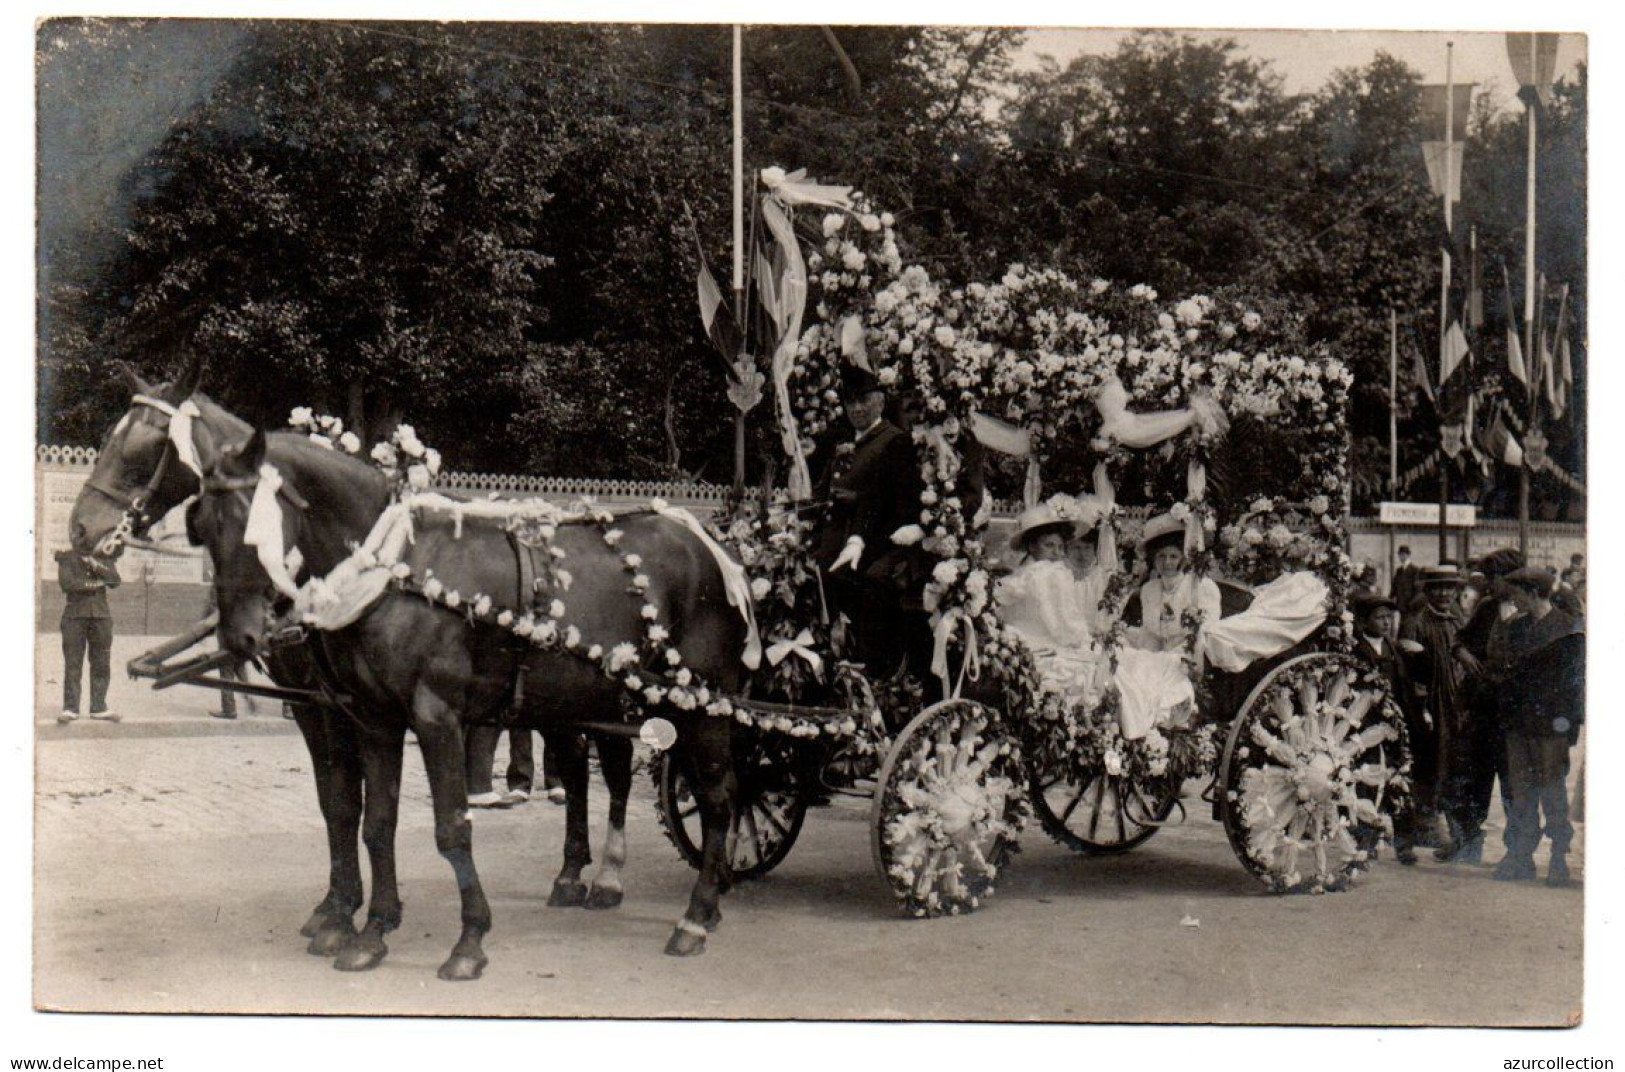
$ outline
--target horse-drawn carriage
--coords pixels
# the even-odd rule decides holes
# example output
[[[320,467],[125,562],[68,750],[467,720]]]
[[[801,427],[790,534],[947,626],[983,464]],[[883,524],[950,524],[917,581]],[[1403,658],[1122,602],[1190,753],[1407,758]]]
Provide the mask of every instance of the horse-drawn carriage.
[[[1242,862],[1276,890],[1336,888],[1364,864],[1404,793],[1404,728],[1380,683],[1346,655],[1349,574],[1344,542],[1346,372],[1334,360],[1279,356],[1255,316],[1194,298],[1166,312],[1143,287],[1125,291],[1015,266],[999,283],[949,290],[901,260],[890,218],[848,194],[772,176],[762,206],[777,244],[762,294],[779,335],[769,370],[789,485],[742,497],[709,525],[660,501],[630,516],[540,502],[466,501],[433,493],[428,453],[409,431],[375,455],[392,480],[304,435],[263,437],[195,393],[196,373],[162,390],[139,384],[135,406],[110,437],[73,523],[80,546],[111,545],[201,489],[193,527],[216,559],[222,641],[240,657],[266,654],[273,605],[301,626],[311,658],[281,672],[321,713],[305,719],[334,852],[335,885],[309,926],[346,967],[373,967],[400,912],[387,845],[394,814],[372,816],[376,793],[365,794],[376,880],[367,926],[357,938],[348,921],[361,899],[355,848],[362,780],[398,781],[401,738],[410,727],[424,749],[435,799],[437,845],[458,873],[465,927],[442,977],[477,977],[489,918],[474,870],[461,793],[460,720],[514,707],[572,759],[565,859],[552,904],[618,903],[627,753],[635,737],[669,750],[655,766],[662,823],[701,876],[667,951],[699,952],[729,878],[767,873],[790,851],[808,808],[833,793],[870,793],[874,861],[907,913],[924,916],[970,911],[990,894],[1030,805],[1051,835],[1086,853],[1132,849],[1168,821],[1188,780],[1216,774],[1212,802]],[[1133,537],[1136,511],[1117,507],[1113,485],[1131,477],[1145,503],[1182,519],[1191,569],[1259,583],[1287,573],[1316,575],[1325,597],[1314,626],[1245,667],[1203,673],[1196,640],[1216,623],[1188,622],[1198,716],[1125,737],[1110,689],[1082,704],[1046,689],[1027,645],[1001,622],[986,538],[993,497],[974,494],[966,461],[986,449],[1027,459],[1023,497],[1038,500],[1039,467],[1086,455],[1094,462],[1102,541]],[[834,421],[840,368],[857,363],[917,408],[911,433],[921,474],[918,520],[891,535],[923,563],[915,621],[929,635],[930,666],[875,667],[846,645],[809,551],[807,442]],[[1273,490],[1232,510],[1223,478],[1209,495],[1207,471],[1223,455],[1225,417],[1292,431]],[[613,798],[604,873],[586,890],[584,734],[596,738]],[[1131,574],[1112,558],[1100,608],[1113,623],[1133,624]],[[791,225],[796,206],[830,207],[805,254]],[[144,665],[171,684],[207,666],[167,669],[158,659]],[[1101,638],[1105,659],[1122,647],[1116,634]]]

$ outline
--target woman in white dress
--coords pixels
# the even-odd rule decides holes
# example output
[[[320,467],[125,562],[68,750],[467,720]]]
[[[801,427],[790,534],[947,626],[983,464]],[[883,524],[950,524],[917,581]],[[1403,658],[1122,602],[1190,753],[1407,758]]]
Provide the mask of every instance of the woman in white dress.
[[[995,592],[1002,620],[1034,653],[1044,688],[1091,704],[1099,699],[1102,655],[1090,629],[1095,609],[1087,604],[1084,587],[1077,582],[1067,560],[1067,542],[1076,529],[1071,497],[1059,496],[1022,512],[1010,544],[1022,561],[1013,573],[1002,581]]]
[[[1185,525],[1169,513],[1148,520],[1140,544],[1141,559],[1150,564],[1151,576],[1140,589],[1141,628],[1131,635],[1131,643],[1143,650],[1157,652],[1185,652],[1190,639],[1190,631],[1184,620],[1188,612],[1199,612],[1203,625],[1217,622],[1222,614],[1220,592],[1215,582],[1185,569],[1184,543]]]

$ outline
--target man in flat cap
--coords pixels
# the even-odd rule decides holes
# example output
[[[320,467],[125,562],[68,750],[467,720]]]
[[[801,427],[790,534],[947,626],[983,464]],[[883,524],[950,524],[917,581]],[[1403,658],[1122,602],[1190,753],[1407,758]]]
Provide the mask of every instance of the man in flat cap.
[[[1461,579],[1456,565],[1448,563],[1422,571],[1421,581],[1424,603],[1401,627],[1400,648],[1405,653],[1417,711],[1411,738],[1413,762],[1414,824],[1408,832],[1395,834],[1400,848],[1431,845],[1452,856],[1456,850],[1448,834],[1440,829],[1440,803],[1453,736],[1459,731],[1462,717],[1461,694],[1463,671],[1454,654],[1455,640],[1460,627],[1458,591]]]
[[[1463,671],[1462,700],[1464,719],[1461,733],[1454,738],[1448,763],[1449,777],[1444,787],[1443,809],[1458,847],[1452,861],[1474,865],[1482,862],[1484,827],[1497,779],[1500,783],[1503,810],[1510,814],[1510,799],[1506,777],[1506,750],[1496,686],[1486,678],[1490,634],[1497,623],[1517,614],[1503,579],[1524,565],[1523,555],[1515,549],[1500,549],[1475,560],[1469,582],[1479,595],[1465,625],[1456,633],[1455,656]]]
[[[908,617],[917,613],[926,575],[924,556],[919,547],[894,545],[892,535],[905,526],[918,524],[923,483],[912,436],[885,418],[886,392],[878,378],[867,370],[850,365],[842,370],[840,390],[848,427],[823,441],[813,457],[818,495],[829,504],[820,530],[814,558],[825,572],[826,588],[835,610],[847,614],[854,631],[858,656],[877,677],[894,674],[909,648],[909,640],[924,627]]]
[[[1552,841],[1547,885],[1564,886],[1571,882],[1567,856],[1572,836],[1566,785],[1570,748],[1576,743],[1584,715],[1585,644],[1582,621],[1552,605],[1556,578],[1552,571],[1526,567],[1506,575],[1504,584],[1520,614],[1493,629],[1489,644],[1489,675],[1498,686],[1507,750],[1507,776],[1511,797],[1507,834],[1507,854],[1497,867],[1495,879],[1526,880],[1537,877],[1533,856],[1543,833]]]

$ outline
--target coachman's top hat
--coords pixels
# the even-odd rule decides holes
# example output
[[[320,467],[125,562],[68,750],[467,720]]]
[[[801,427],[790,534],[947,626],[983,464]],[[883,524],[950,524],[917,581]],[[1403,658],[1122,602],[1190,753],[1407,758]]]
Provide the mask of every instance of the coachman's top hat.
[[[860,398],[874,392],[883,392],[885,388],[876,375],[868,370],[849,363],[841,368],[839,393],[843,399]]]

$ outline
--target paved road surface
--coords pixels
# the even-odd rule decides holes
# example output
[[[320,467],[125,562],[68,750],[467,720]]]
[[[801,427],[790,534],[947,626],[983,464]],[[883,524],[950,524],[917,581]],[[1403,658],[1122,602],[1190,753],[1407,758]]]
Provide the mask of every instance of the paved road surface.
[[[1563,1024],[1580,1015],[1582,892],[1491,882],[1488,868],[1380,865],[1350,894],[1282,899],[1262,894],[1231,856],[1221,829],[1199,812],[1126,857],[1076,858],[1031,829],[1006,883],[986,910],[962,919],[916,922],[899,918],[870,862],[866,808],[853,801],[815,812],[791,857],[766,880],[741,885],[724,900],[725,920],[704,957],[677,961],[659,953],[693,878],[657,832],[647,780],[640,778],[631,810],[627,901],[618,911],[550,910],[543,904],[561,844],[562,810],[542,803],[476,815],[476,850],[497,923],[485,946],[492,962],[482,982],[449,986],[433,975],[457,934],[455,883],[432,846],[431,817],[420,760],[409,750],[399,844],[406,921],[377,972],[346,976],[306,953],[296,932],[326,882],[325,848],[302,743],[270,706],[233,724],[211,721],[188,689],[159,697],[125,686],[123,726],[55,726],[48,695],[37,707],[35,1002],[46,1009],[532,1016],[658,1016],[1262,1022]],[[595,818],[603,815],[602,788],[594,786]]]

